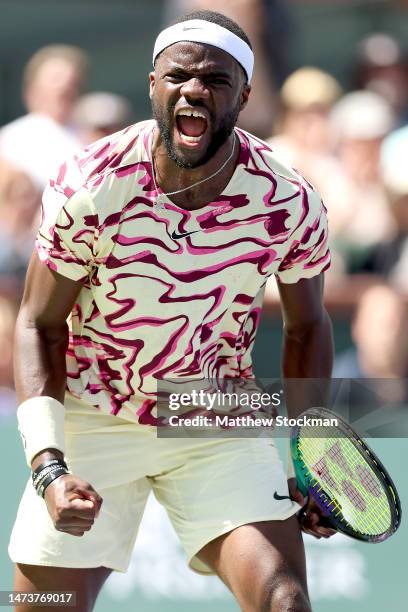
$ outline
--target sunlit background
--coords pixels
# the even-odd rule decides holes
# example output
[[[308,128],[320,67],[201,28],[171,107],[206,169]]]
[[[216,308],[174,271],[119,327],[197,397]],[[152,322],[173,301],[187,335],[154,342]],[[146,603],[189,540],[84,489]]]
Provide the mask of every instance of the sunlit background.
[[[320,190],[327,206],[331,236],[332,266],[326,276],[325,300],[334,324],[336,348],[335,376],[359,378],[405,378],[408,373],[408,0],[348,0],[319,2],[312,0],[0,0],[0,443],[2,467],[2,518],[0,530],[0,590],[12,589],[12,567],[7,555],[8,537],[28,474],[16,428],[12,367],[12,334],[26,269],[38,225],[41,192],[54,167],[77,148],[136,121],[150,117],[147,76],[155,36],[166,23],[186,11],[201,8],[220,10],[238,21],[250,37],[257,57],[250,104],[240,118],[240,126],[269,141],[278,156],[298,170]],[[228,592],[216,578],[203,578],[188,570],[179,544],[162,508],[151,498],[147,508],[128,574],[113,573],[98,601],[96,612],[116,610],[146,612],[226,612],[238,609]],[[406,543],[408,530],[404,524],[395,536],[381,545],[360,544],[339,535],[326,542],[306,538],[310,591],[315,612],[403,612],[405,605]],[[280,374],[281,319],[275,284],[269,281],[263,319],[254,352],[256,374],[263,378]],[[390,470],[404,502],[408,502],[408,486],[403,459],[406,440],[377,439],[369,441]]]

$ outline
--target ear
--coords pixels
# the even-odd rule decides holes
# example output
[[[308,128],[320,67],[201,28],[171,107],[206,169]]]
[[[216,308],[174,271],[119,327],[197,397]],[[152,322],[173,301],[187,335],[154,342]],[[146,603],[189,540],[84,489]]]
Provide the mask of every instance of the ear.
[[[249,97],[251,90],[251,86],[247,84],[245,84],[242,90],[241,95],[241,103],[240,110],[242,111],[246,106],[248,102]]]
[[[149,94],[150,100],[152,97],[154,92],[155,84],[155,72],[153,71],[149,73]]]

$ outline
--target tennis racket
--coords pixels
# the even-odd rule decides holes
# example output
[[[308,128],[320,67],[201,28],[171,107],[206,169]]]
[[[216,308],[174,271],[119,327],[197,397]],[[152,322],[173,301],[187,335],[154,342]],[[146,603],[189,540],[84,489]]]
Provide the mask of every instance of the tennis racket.
[[[330,426],[307,424],[293,426],[291,433],[291,451],[297,479],[297,486],[304,496],[312,496],[323,514],[322,525],[330,527],[352,538],[368,542],[382,542],[393,534],[398,529],[401,519],[401,506],[397,491],[387,471],[374,453],[350,426],[333,412],[320,408],[312,408],[302,413],[301,417],[316,417],[320,419],[337,419],[338,426]],[[305,507],[301,510],[300,521],[305,515]]]

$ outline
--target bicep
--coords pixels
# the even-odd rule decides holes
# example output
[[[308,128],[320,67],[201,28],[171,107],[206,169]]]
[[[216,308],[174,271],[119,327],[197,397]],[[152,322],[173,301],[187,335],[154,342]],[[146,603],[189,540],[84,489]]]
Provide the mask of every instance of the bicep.
[[[27,273],[25,287],[19,317],[24,317],[26,323],[39,328],[46,327],[58,327],[63,326],[75,303],[77,297],[83,285],[80,281],[75,281],[50,270],[47,265],[41,262],[35,251],[31,258]]]
[[[311,278],[306,279],[302,279],[295,283],[283,283],[277,279],[278,288],[280,296],[281,309],[284,323],[286,328],[296,328],[310,325],[320,320],[324,313],[323,298],[324,275],[322,273]]]

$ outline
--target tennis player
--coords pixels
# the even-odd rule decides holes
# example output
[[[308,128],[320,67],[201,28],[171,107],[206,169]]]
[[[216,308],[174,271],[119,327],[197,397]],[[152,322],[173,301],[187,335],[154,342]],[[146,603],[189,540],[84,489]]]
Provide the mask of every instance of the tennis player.
[[[297,172],[278,163],[267,144],[234,126],[248,100],[254,59],[249,40],[237,24],[218,13],[204,11],[187,15],[159,34],[154,47],[154,71],[150,73],[150,94],[154,117],[96,142],[63,164],[44,192],[41,225],[29,269],[16,332],[16,385],[20,403],[17,414],[31,476],[22,497],[8,549],[15,566],[15,590],[28,591],[76,590],[76,610],[91,611],[99,591],[112,570],[126,572],[147,497],[151,490],[166,509],[194,570],[219,576],[231,590],[243,611],[310,612],[302,538],[297,516],[302,499],[291,479],[291,493],[273,440],[266,438],[169,439],[156,437],[156,386],[160,379],[252,377],[251,351],[260,317],[264,287],[269,276],[277,276],[284,321],[283,373],[288,377],[329,377],[332,363],[332,329],[322,303],[323,272],[329,265],[326,212],[318,194]],[[318,511],[311,505],[304,528],[317,537],[329,537],[333,532],[321,525]],[[33,603],[18,607],[25,612],[38,609]]]

